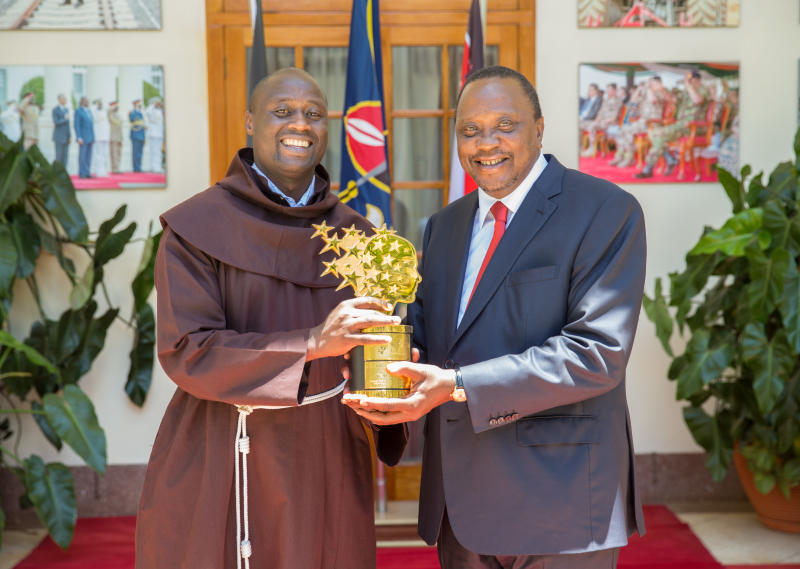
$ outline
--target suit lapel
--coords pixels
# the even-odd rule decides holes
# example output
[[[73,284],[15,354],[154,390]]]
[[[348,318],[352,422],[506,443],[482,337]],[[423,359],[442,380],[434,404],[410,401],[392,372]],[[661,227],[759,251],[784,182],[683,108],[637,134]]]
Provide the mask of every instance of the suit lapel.
[[[515,261],[552,214],[558,207],[555,201],[551,199],[560,192],[564,168],[552,155],[546,155],[548,165],[537,180],[515,214],[487,267],[469,304],[462,320],[448,346],[449,351],[474,321],[505,279]],[[460,277],[463,281],[463,266]]]
[[[450,337],[455,334],[458,314],[460,306],[461,294],[472,235],[474,217],[478,201],[478,193],[474,191],[458,202],[452,214],[447,220],[443,220],[451,230],[452,238],[445,244],[446,264],[446,280],[445,293],[448,345]]]

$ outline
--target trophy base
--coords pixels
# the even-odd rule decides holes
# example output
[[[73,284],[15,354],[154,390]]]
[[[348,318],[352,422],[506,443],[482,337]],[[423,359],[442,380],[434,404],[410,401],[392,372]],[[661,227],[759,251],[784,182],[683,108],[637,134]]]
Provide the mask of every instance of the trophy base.
[[[390,335],[391,340],[390,344],[359,346],[353,349],[350,358],[350,392],[375,397],[399,398],[408,395],[409,391],[406,379],[389,374],[385,366],[394,361],[407,361],[411,360],[410,339],[412,327],[405,325],[391,325],[363,329],[365,333]]]

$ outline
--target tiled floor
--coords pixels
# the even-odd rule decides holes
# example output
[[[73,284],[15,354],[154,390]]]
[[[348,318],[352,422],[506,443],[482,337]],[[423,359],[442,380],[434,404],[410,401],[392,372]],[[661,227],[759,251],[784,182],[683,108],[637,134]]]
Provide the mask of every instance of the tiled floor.
[[[728,565],[765,564],[800,564],[800,535],[781,532],[768,529],[759,522],[747,503],[721,504],[717,503],[705,505],[693,503],[689,504],[668,504],[683,522],[689,524],[693,531],[719,562]],[[6,531],[3,535],[3,548],[0,552],[0,569],[11,569],[40,541],[44,534],[42,530]],[[416,502],[390,502],[386,513],[376,513],[376,525],[416,524]],[[379,542],[379,546],[406,546],[425,545],[421,540]]]

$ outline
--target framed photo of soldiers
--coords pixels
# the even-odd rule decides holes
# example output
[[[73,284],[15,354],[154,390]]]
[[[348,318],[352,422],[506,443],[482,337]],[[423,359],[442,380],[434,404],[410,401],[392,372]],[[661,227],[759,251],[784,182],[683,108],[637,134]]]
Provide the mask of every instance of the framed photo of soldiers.
[[[578,26],[582,28],[598,28],[609,27],[630,28],[653,27],[739,27],[740,0],[578,0]]]
[[[579,170],[618,183],[656,183],[717,182],[717,165],[733,172],[739,172],[739,62],[684,62],[676,63],[627,62],[623,63],[588,63],[579,65],[579,91],[578,120]]]
[[[0,4],[0,30],[160,30],[162,26],[161,15],[161,0],[103,0],[99,2],[91,0],[2,0]]]
[[[22,139],[26,148],[36,144],[46,159],[64,164],[76,189],[109,189],[162,188],[166,187],[165,120],[163,67],[149,65],[97,66],[60,65],[36,66],[0,66],[0,132],[14,141]]]

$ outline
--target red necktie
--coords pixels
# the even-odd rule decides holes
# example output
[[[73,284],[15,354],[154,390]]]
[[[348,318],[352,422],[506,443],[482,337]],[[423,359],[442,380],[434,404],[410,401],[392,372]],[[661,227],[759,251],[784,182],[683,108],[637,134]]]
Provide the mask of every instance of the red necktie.
[[[501,201],[497,201],[491,206],[490,210],[494,218],[494,233],[488,249],[486,253],[473,287],[470,297],[470,301],[487,266],[503,235],[505,231],[508,209]]]

